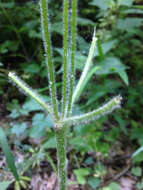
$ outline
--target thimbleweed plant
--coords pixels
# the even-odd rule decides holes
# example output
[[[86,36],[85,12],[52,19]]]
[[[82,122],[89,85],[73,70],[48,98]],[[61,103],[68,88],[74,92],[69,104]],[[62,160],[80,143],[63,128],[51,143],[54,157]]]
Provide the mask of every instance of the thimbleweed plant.
[[[23,92],[31,97],[36,100],[51,117],[53,119],[55,135],[56,136],[57,148],[58,172],[58,178],[59,190],[67,190],[67,162],[66,153],[67,129],[68,127],[77,125],[82,123],[85,124],[95,120],[107,114],[120,107],[122,97],[120,95],[110,100],[110,101],[99,108],[91,112],[76,116],[72,116],[72,109],[75,102],[79,99],[81,92],[81,88],[83,88],[84,82],[89,71],[94,54],[97,38],[94,30],[93,36],[86,63],[80,78],[75,88],[74,89],[75,73],[75,65],[76,37],[77,7],[77,0],[72,0],[69,6],[69,0],[63,0],[63,48],[64,52],[63,59],[63,71],[62,96],[62,101],[57,101],[56,87],[54,66],[52,56],[51,38],[49,26],[48,5],[48,0],[40,0],[40,5],[41,21],[43,40],[44,47],[46,59],[46,63],[49,83],[49,89],[51,100],[49,103],[45,102],[42,98],[36,91],[31,88],[14,73],[9,71],[9,77]]]

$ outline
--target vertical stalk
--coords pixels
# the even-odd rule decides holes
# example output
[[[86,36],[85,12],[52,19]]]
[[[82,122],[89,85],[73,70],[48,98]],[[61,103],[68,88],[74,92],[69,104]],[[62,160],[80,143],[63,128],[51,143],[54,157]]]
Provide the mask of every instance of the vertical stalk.
[[[54,68],[52,60],[52,56],[51,43],[51,39],[49,29],[48,12],[48,1],[46,0],[40,0],[41,14],[41,22],[42,26],[43,38],[44,45],[46,57],[46,63],[48,70],[49,82],[50,90],[51,100],[52,98],[53,111],[55,115],[55,116],[58,120],[58,108],[56,94],[55,78],[54,75]]]
[[[68,1],[70,0],[64,0],[64,4],[63,17],[64,19],[63,34],[64,32],[63,36],[64,40],[63,38],[64,57],[63,74],[63,95],[62,93],[63,97],[62,113],[62,116],[64,116],[66,109],[66,105],[67,89],[67,64],[68,48],[68,13],[69,3]]]
[[[75,63],[75,58],[76,42],[76,26],[77,20],[76,22],[77,18],[77,0],[72,0],[72,21],[71,36],[71,69],[70,78],[69,91],[69,95],[68,110],[67,114],[69,115],[70,111],[71,111],[72,103],[73,88],[74,84],[74,79]]]
[[[64,124],[61,128],[61,126],[56,128],[56,134],[57,150],[58,166],[58,186],[59,190],[66,190],[67,188],[67,167],[66,150],[66,146],[67,126],[65,125]]]

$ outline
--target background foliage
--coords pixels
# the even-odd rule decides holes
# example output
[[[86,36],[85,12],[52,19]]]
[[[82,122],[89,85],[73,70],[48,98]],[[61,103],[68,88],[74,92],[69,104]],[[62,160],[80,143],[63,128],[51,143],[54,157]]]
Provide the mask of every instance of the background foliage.
[[[143,102],[142,98],[143,90],[142,86],[143,64],[142,44],[143,40],[142,30],[143,18],[143,2],[140,0],[83,0],[78,2],[78,31],[76,61],[76,78],[78,78],[84,66],[89,49],[93,31],[93,26],[97,28],[98,43],[95,52],[95,57],[92,64],[91,70],[87,76],[88,83],[83,90],[83,94],[77,105],[75,105],[75,114],[84,112],[86,110],[92,110],[103,102],[118,94],[123,96],[123,102],[122,109],[117,112],[94,123],[85,126],[81,125],[69,131],[69,147],[68,156],[72,171],[75,174],[77,182],[82,185],[87,185],[88,188],[95,189],[104,183],[104,178],[109,169],[106,165],[106,160],[112,157],[112,164],[114,165],[113,160],[124,155],[131,159],[131,170],[132,175],[138,176],[138,189],[142,189],[143,183],[141,177],[142,169],[143,153],[139,150],[132,160],[131,157],[132,153],[143,146],[142,110]],[[12,70],[16,71],[26,82],[41,92],[44,98],[48,101],[49,97],[46,72],[45,68],[41,35],[39,9],[37,1],[26,1],[22,3],[18,1],[10,0],[12,1],[0,1],[0,29],[1,33],[0,42],[0,103],[1,113],[0,111],[1,124],[9,138],[9,142],[12,146],[14,151],[17,151],[24,156],[24,162],[19,164],[19,171],[28,171],[28,176],[31,176],[28,169],[37,166],[48,156],[50,164],[55,172],[55,155],[53,152],[55,148],[55,139],[53,131],[51,118],[43,113],[41,107],[32,100],[18,92],[17,89],[10,84],[7,78],[7,71]],[[56,67],[58,94],[58,99],[61,99],[61,81],[62,57],[63,53],[62,46],[62,0],[49,2],[53,49],[54,61]],[[111,183],[107,188],[115,189],[116,183]],[[120,167],[125,167],[126,162],[124,157],[124,162],[120,161]],[[34,162],[26,161],[32,155]],[[114,149],[114,156],[111,154]],[[1,176],[0,180],[5,180]]]

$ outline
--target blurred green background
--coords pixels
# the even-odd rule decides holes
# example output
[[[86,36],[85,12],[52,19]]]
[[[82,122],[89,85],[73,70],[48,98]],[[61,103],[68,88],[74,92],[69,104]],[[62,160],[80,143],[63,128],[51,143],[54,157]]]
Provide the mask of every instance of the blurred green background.
[[[89,78],[88,85],[84,88],[80,99],[75,106],[73,114],[78,114],[93,110],[114,96],[119,94],[123,96],[122,108],[114,113],[88,125],[81,125],[69,130],[68,150],[69,166],[69,175],[75,174],[77,183],[89,189],[95,189],[109,181],[106,176],[110,169],[114,168],[116,174],[128,165],[130,160],[130,167],[129,171],[132,175],[137,177],[136,185],[139,190],[143,188],[142,174],[143,154],[141,150],[134,158],[131,157],[134,152],[143,146],[143,128],[142,124],[143,120],[143,77],[143,0],[78,0],[78,27],[76,62],[76,80],[79,78],[85,63],[88,53],[93,33],[94,26],[97,29],[96,33],[98,40],[91,69],[87,77]],[[52,159],[52,163],[56,165],[55,141],[51,118],[43,113],[41,107],[23,94],[7,79],[7,71],[14,71],[26,82],[35,89],[37,89],[47,101],[49,100],[48,83],[45,65],[43,47],[41,37],[40,17],[38,1],[22,1],[14,0],[4,1],[0,1],[0,107],[0,126],[4,128],[8,136],[9,141],[13,151],[17,151],[24,156],[24,162],[19,164],[19,170],[22,170],[25,165],[32,154],[37,156],[34,163],[30,164],[26,171],[39,165],[44,161],[47,154]],[[58,99],[61,100],[62,60],[62,56],[63,52],[62,47],[62,0],[49,0],[49,12],[51,24],[53,56],[53,59],[56,71],[56,77],[58,93]],[[112,183],[113,189],[115,189],[116,184]],[[27,175],[32,176],[32,171]],[[0,180],[4,180],[2,176]]]

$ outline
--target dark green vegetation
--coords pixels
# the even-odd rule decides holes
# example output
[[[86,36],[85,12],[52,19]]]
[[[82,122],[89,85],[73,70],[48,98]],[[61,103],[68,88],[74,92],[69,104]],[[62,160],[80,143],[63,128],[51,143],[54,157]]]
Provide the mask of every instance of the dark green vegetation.
[[[129,167],[127,172],[138,177],[137,182],[138,189],[142,189],[142,172],[141,168],[143,159],[143,153],[141,152],[131,160],[132,155],[138,148],[143,146],[142,109],[142,96],[143,92],[142,83],[142,64],[143,56],[142,51],[143,32],[142,34],[143,10],[141,6],[134,7],[143,4],[141,1],[121,0],[116,1],[102,0],[100,4],[98,0],[79,0],[78,19],[77,55],[76,60],[76,76],[78,79],[84,65],[80,64],[85,62],[89,49],[93,31],[93,27],[97,25],[97,35],[99,39],[96,47],[92,68],[87,77],[89,81],[87,86],[83,90],[83,94],[79,104],[80,106],[75,105],[75,114],[84,112],[86,110],[92,110],[96,108],[105,101],[118,94],[122,95],[124,99],[122,109],[117,111],[113,114],[89,125],[82,125],[72,129],[70,133],[68,142],[69,148],[68,152],[69,162],[69,178],[74,173],[79,184],[86,185],[86,189],[94,189],[101,185],[105,185],[105,182],[110,183],[110,189],[117,189],[117,184],[111,183],[116,181],[109,172],[111,167],[116,176],[125,168]],[[43,175],[43,165],[45,158],[49,158],[47,169],[51,164],[53,172],[55,169],[55,140],[50,117],[41,112],[41,107],[33,101],[17,92],[17,89],[7,82],[7,71],[11,70],[15,71],[29,84],[40,91],[48,102],[48,92],[46,70],[45,68],[41,38],[39,8],[35,2],[21,3],[10,1],[7,3],[0,3],[0,29],[1,33],[0,42],[0,80],[1,110],[0,114],[1,120],[0,124],[7,134],[11,148],[17,161],[20,156],[24,157],[24,162],[19,163],[17,167],[21,173],[32,178],[35,171]],[[52,39],[57,77],[58,91],[61,92],[61,73],[61,65],[63,52],[62,47],[62,1],[55,1],[50,1],[50,15],[52,35]],[[9,180],[9,176],[8,169],[3,166],[2,171],[5,175],[1,176],[1,181]],[[48,169],[49,175],[51,175],[51,169]],[[60,92],[57,97],[60,99]],[[40,149],[38,144],[42,144]],[[109,179],[107,178],[108,173]]]

